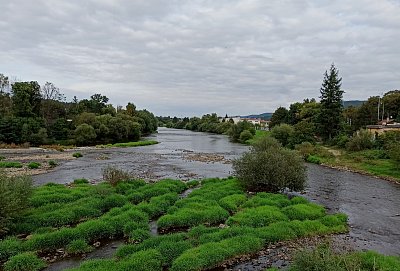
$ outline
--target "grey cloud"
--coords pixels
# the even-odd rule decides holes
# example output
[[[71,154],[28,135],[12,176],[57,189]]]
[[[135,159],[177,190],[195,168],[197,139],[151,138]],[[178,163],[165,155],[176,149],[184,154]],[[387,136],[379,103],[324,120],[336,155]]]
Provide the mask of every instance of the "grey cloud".
[[[347,1],[289,1],[233,0],[213,1],[209,0],[173,1],[150,0],[144,1],[87,0],[83,1],[26,1],[20,0],[12,1],[0,0],[2,7],[0,49],[0,73],[13,73],[27,80],[51,81],[65,91],[69,98],[78,93],[81,98],[96,92],[101,92],[111,97],[112,102],[123,105],[131,101],[158,114],[169,115],[193,115],[211,112],[234,114],[242,114],[272,111],[280,105],[284,106],[307,97],[318,97],[324,71],[335,61],[343,78],[343,87],[346,91],[345,98],[360,99],[399,87],[399,55],[397,40],[400,35],[400,2],[363,0]]]

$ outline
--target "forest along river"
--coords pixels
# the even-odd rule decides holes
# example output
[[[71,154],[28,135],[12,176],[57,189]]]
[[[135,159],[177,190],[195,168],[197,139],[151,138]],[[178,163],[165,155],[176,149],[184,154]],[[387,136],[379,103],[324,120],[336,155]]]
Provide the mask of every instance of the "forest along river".
[[[173,178],[186,180],[198,178],[217,177],[225,177],[232,174],[231,160],[248,150],[247,146],[231,143],[226,136],[172,129],[160,128],[159,133],[149,138],[159,141],[160,144],[150,146],[131,148],[104,149],[81,151],[85,157],[64,162],[53,171],[45,174],[34,176],[35,183],[39,185],[50,182],[64,183],[69,182],[76,178],[86,178],[90,180],[101,180],[102,168],[111,165],[130,171],[137,176],[148,179]],[[349,217],[350,233],[344,236],[356,249],[371,249],[385,254],[400,255],[400,186],[386,181],[349,172],[336,170],[316,165],[308,164],[308,183],[304,196],[327,207],[329,212],[345,212]],[[119,243],[114,243],[89,255],[89,258],[98,258],[109,257]],[[47,270],[60,270],[72,266],[76,266],[80,261],[72,261],[67,264],[57,263]]]

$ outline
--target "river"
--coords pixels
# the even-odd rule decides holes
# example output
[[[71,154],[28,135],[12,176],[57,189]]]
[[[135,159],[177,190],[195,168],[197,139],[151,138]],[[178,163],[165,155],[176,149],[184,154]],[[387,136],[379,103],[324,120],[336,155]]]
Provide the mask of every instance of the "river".
[[[83,158],[64,162],[52,172],[35,176],[34,181],[38,185],[50,182],[65,183],[69,182],[76,178],[84,178],[97,181],[101,180],[103,167],[112,165],[131,172],[138,177],[149,179],[176,178],[185,180],[214,177],[225,177],[232,174],[230,160],[240,156],[249,147],[229,142],[227,136],[163,128],[159,128],[159,132],[148,138],[161,142],[156,145],[132,148],[104,149],[83,151]],[[308,174],[308,181],[304,196],[327,207],[328,212],[345,212],[349,217],[350,232],[346,237],[353,247],[360,250],[372,249],[381,253],[392,255],[400,255],[400,185],[383,180],[354,173],[332,169],[317,165],[307,164]]]

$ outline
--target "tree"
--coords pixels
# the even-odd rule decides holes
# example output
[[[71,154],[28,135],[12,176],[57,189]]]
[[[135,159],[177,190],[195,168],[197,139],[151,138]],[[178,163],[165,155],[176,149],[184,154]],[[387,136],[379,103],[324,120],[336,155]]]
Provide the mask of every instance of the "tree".
[[[296,191],[304,189],[306,178],[306,172],[303,160],[300,156],[293,151],[283,148],[274,138],[268,137],[263,137],[252,147],[251,151],[244,154],[241,158],[237,159],[233,162],[233,166],[235,173],[240,183],[249,191],[281,192],[286,188]]]
[[[279,107],[273,114],[271,117],[271,121],[269,125],[270,128],[272,128],[277,125],[288,122],[288,117],[289,111],[284,107]]]
[[[272,128],[271,132],[271,136],[277,140],[285,147],[290,143],[290,139],[292,136],[294,132],[294,127],[288,124],[282,124]]]
[[[64,101],[65,101],[65,97],[60,91],[53,83],[47,82],[46,82],[44,86],[41,88],[42,98],[45,100]]]
[[[75,140],[78,145],[87,145],[92,144],[95,140],[97,136],[95,130],[92,126],[85,123],[78,126],[75,131]]]
[[[13,109],[15,116],[20,117],[36,117],[40,115],[41,100],[40,85],[35,80],[30,82],[17,82],[12,85],[12,97]]]
[[[342,99],[344,91],[341,90],[341,83],[342,79],[338,75],[338,71],[333,63],[330,68],[329,73],[326,71],[320,91],[321,95],[320,97],[321,99],[321,111],[319,117],[319,132],[321,136],[325,139],[331,139],[339,133],[341,125],[342,119],[343,103]]]

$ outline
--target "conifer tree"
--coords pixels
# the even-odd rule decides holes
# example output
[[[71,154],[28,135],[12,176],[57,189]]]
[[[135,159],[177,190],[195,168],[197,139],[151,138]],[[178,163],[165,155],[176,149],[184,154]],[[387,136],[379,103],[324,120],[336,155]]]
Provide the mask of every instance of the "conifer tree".
[[[320,91],[321,95],[320,97],[321,109],[319,117],[319,132],[321,136],[325,139],[331,139],[339,133],[341,128],[343,105],[343,100],[342,100],[344,91],[341,90],[341,84],[342,78],[338,76],[339,72],[333,63],[330,68],[329,73],[326,71]]]

